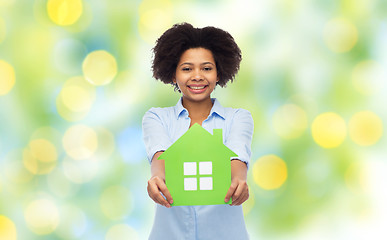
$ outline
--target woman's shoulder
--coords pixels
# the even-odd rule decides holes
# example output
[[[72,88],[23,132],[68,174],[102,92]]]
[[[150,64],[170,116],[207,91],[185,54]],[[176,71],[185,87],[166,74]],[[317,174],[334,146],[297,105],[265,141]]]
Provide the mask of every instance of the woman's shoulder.
[[[240,129],[242,128],[249,129],[249,131],[253,131],[254,125],[254,121],[252,115],[249,110],[247,110],[243,108],[233,108],[229,107],[231,108],[225,108],[225,123],[231,130],[231,128],[236,129]]]
[[[251,115],[250,111],[246,110],[247,109],[239,108],[226,107],[224,108],[224,112],[226,116],[227,117],[244,116],[251,116]]]
[[[242,108],[224,107],[223,110],[224,118],[228,123],[232,124],[236,122],[240,122],[238,123],[244,122],[250,124],[248,125],[252,125],[253,124],[253,120],[251,112],[249,110]]]
[[[173,111],[174,107],[175,106],[170,106],[172,107],[152,107],[146,112],[151,112],[162,113],[169,112]]]
[[[155,116],[161,119],[169,117],[174,114],[175,111],[173,106],[169,107],[153,107],[146,111],[144,115],[144,119],[145,118],[148,116]]]
[[[236,115],[251,115],[250,111],[247,110],[242,108],[227,107],[223,107],[219,100],[215,99],[214,102],[216,110],[223,113],[227,119],[227,117],[230,117]]]

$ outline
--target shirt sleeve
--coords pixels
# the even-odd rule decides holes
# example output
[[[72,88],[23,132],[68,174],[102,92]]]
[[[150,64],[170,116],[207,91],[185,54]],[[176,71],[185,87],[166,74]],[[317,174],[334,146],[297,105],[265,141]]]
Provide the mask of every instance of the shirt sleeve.
[[[254,127],[253,119],[250,112],[246,110],[242,109],[237,109],[231,122],[230,127],[229,133],[225,142],[225,145],[238,155],[238,157],[232,159],[237,159],[241,161],[246,163],[247,167],[249,167],[249,163],[251,155],[251,146]]]
[[[160,116],[154,108],[152,108],[146,112],[143,118],[142,123],[143,139],[145,146],[147,157],[150,163],[151,163],[153,157],[156,152],[161,151],[165,151],[172,143],[166,131],[166,129]]]

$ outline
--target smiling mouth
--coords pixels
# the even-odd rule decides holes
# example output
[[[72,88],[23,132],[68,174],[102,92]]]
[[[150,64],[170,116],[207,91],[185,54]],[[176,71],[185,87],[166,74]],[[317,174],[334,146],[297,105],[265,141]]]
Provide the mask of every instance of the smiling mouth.
[[[207,87],[207,85],[202,85],[204,86],[187,86],[190,88],[194,90],[199,90],[203,89]]]

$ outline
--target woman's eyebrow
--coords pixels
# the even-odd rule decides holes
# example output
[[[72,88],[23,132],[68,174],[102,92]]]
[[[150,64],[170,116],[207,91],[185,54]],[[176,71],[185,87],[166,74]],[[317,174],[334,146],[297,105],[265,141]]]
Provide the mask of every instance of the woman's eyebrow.
[[[200,65],[212,64],[210,65],[216,65],[214,63],[210,62],[205,62]]]
[[[187,65],[195,65],[193,63],[185,62],[181,64],[178,66]]]

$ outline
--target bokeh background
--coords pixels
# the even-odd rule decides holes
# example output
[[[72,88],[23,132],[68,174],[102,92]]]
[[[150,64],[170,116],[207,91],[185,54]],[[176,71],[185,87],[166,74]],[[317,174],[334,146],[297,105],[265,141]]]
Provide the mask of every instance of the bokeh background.
[[[387,181],[386,126],[387,78],[387,1],[381,0],[224,0],[184,0],[99,0],[0,0],[0,240],[60,239],[105,240],[128,239],[146,239],[151,229],[154,213],[154,203],[147,197],[146,187],[150,172],[142,140],[141,119],[149,108],[175,105],[180,95],[170,87],[154,80],[151,73],[151,50],[157,38],[174,23],[189,22],[198,27],[213,25],[233,34],[242,51],[243,59],[237,79],[225,88],[217,88],[214,93],[223,106],[247,108],[253,115],[255,126],[249,175],[250,197],[243,207],[247,226],[252,239],[387,239]]]

